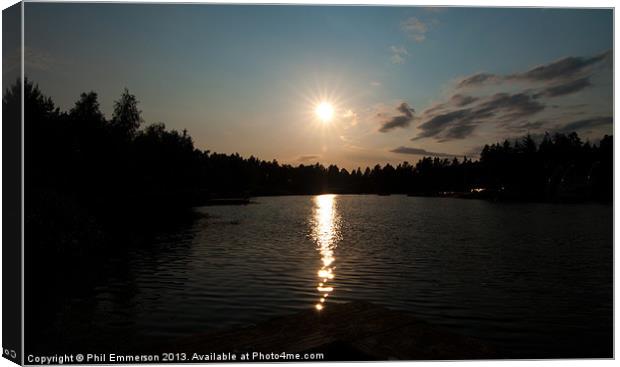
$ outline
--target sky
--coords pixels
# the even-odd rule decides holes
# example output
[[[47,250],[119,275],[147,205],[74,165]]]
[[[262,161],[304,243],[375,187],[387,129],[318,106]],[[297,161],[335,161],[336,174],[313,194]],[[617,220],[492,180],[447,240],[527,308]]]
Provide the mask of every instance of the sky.
[[[466,156],[476,159],[482,145],[529,135],[573,131],[593,142],[613,132],[613,11],[606,9],[366,7],[350,6],[288,6],[177,4],[99,4],[25,3],[25,73],[63,110],[70,109],[83,91],[96,91],[104,114],[110,118],[114,102],[126,86],[139,100],[145,124],[164,122],[169,129],[187,130],[198,148],[221,153],[233,153],[293,164],[336,164],[347,169],[408,161],[413,164],[425,154],[440,157]],[[333,110],[333,118],[324,122],[315,110],[322,101]]]

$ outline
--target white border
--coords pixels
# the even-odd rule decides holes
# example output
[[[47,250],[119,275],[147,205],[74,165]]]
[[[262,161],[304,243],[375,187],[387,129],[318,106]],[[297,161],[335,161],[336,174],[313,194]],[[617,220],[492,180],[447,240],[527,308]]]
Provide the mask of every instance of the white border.
[[[24,111],[25,105],[24,101],[25,93],[24,88],[25,82],[25,54],[23,51],[25,48],[25,24],[24,4],[22,1],[20,12],[21,10],[21,57],[20,74],[22,87],[21,90],[21,199],[20,197],[21,205],[21,281],[21,344],[20,348],[21,352],[21,362],[23,365],[25,353],[24,349],[25,343],[24,339],[25,329],[24,330],[25,320],[24,315],[25,309],[24,304],[25,298],[24,294],[25,288],[24,286],[25,282],[24,270],[25,262],[25,243],[24,239],[25,233],[25,216],[24,212],[25,208],[24,195],[24,182],[25,176],[24,171],[25,167],[24,160],[24,141],[25,143],[24,134]]]
[[[587,1],[569,0],[560,1],[556,0],[505,0],[501,1],[487,0],[478,0],[474,1],[460,0],[439,1],[435,0],[416,1],[406,0],[373,1],[363,0],[316,0],[312,1],[292,0],[278,2],[272,1],[249,0],[209,1],[204,2],[192,1],[177,1],[173,0],[163,1],[133,0],[129,1],[106,1],[104,2],[135,3],[202,3],[273,4],[360,5],[391,6],[439,6],[484,7],[571,7],[594,8],[615,8],[615,1],[603,0],[591,0]],[[486,361],[482,360],[459,362],[377,362],[381,365],[387,365],[393,363],[409,365],[415,363],[431,363],[436,366],[471,365],[482,363],[488,366],[522,366],[543,363],[549,365],[575,366],[608,365],[616,362],[613,360],[573,360],[499,361]],[[24,127],[22,122],[21,130],[22,134],[22,193],[21,197],[22,213],[22,310],[23,316],[23,287],[24,273],[23,260],[24,252],[23,241],[24,237],[23,218],[24,202],[23,191],[24,169],[23,154],[24,150],[23,131]],[[618,350],[618,341],[615,335],[618,326],[616,315],[619,309],[618,305],[615,301],[615,297],[617,286],[615,268],[619,256],[614,247],[614,352]],[[617,53],[615,18],[614,14],[614,117],[619,103],[615,93],[615,87],[618,77],[616,70]],[[620,220],[615,215],[615,208],[618,200],[615,194],[619,185],[614,173],[614,244],[616,243],[616,226],[620,224]],[[614,142],[614,172],[618,170],[620,151],[615,149],[616,144]],[[356,365],[359,363],[347,363],[321,362],[320,366],[341,366]],[[9,0],[0,0],[1,9],[5,9],[17,2]],[[0,358],[0,367],[14,366],[15,364],[4,358]],[[21,68],[22,82],[24,75],[24,56],[22,52],[21,61]],[[0,128],[0,167],[2,156],[2,133]],[[62,2],[99,2],[90,0],[66,0]],[[263,363],[257,364],[249,363],[254,366],[278,365],[280,364]],[[24,47],[24,24],[22,20],[22,50]],[[2,185],[0,181],[0,206],[2,203]],[[2,296],[0,292],[0,315],[2,308]],[[22,96],[22,120],[23,118],[23,94]],[[22,316],[22,330],[23,332],[24,321]],[[3,257],[0,251],[0,264]],[[172,365],[171,366],[185,366],[184,364]],[[24,13],[24,8],[22,4],[22,18]],[[26,2],[34,2],[39,0],[29,0]],[[0,30],[2,25],[2,21],[0,16]],[[0,222],[0,234],[3,226]],[[0,180],[3,175],[0,169]],[[0,272],[0,283],[3,278]],[[22,357],[24,352],[22,347]],[[215,364],[221,366],[225,364]]]

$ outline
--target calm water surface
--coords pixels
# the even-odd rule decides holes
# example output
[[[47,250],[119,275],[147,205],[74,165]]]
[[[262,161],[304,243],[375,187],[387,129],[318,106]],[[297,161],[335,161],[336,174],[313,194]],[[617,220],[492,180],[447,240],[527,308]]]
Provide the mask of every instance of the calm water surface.
[[[411,312],[428,321],[491,343],[507,356],[524,357],[611,356],[612,339],[612,206],[596,205],[510,204],[471,200],[395,196],[320,196],[256,198],[254,205],[195,208],[201,217],[172,231],[159,233],[151,247],[132,250],[129,256],[111,259],[112,275],[95,289],[95,297],[70,299],[58,315],[57,323],[73,334],[90,335],[101,345],[116,347],[166,341],[183,336],[255,323],[272,317],[306,309],[328,309],[331,303],[364,300]]]

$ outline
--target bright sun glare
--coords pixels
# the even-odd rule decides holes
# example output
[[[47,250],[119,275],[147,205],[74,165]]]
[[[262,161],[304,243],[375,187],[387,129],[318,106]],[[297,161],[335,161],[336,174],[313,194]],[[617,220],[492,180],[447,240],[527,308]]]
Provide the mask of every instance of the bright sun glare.
[[[316,106],[315,112],[316,116],[323,122],[326,123],[331,121],[333,117],[334,113],[334,109],[332,105],[330,103],[326,102],[322,102]]]

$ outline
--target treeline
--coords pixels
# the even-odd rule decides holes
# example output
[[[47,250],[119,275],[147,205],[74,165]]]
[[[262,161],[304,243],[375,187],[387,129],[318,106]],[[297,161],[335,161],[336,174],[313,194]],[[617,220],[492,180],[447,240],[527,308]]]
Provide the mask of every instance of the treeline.
[[[485,146],[476,161],[465,158],[445,159],[426,157],[413,164],[408,163],[360,168],[350,172],[334,165],[324,166],[319,164],[294,166],[252,157],[244,158],[236,154],[227,155],[196,149],[191,137],[184,131],[167,130],[163,123],[144,126],[136,97],[125,90],[114,104],[112,119],[107,119],[100,110],[96,92],[83,93],[70,111],[62,111],[31,82],[25,81],[25,147],[26,187],[36,192],[71,197],[81,207],[96,212],[102,208],[149,208],[198,205],[207,200],[218,197],[334,193],[486,196],[490,198],[541,201],[590,200],[611,201],[613,188],[613,144],[611,136],[606,136],[596,145],[582,141],[576,133],[545,135],[539,145],[529,135],[512,142],[507,141]],[[19,106],[20,87],[16,84],[5,92],[3,101],[6,112]]]
[[[538,145],[530,136],[485,146],[478,159],[445,159],[426,157],[413,164],[406,163],[360,168],[351,171],[332,165],[326,167],[319,164],[294,166],[235,154],[227,155],[197,149],[186,131],[167,130],[162,123],[144,126],[136,97],[125,90],[114,104],[112,118],[106,118],[100,110],[97,94],[93,92],[83,93],[70,111],[62,111],[30,81],[24,81],[25,222],[28,241],[27,252],[37,254],[31,258],[40,267],[50,259],[73,259],[98,253],[96,248],[105,248],[114,243],[121,247],[123,242],[142,242],[131,238],[134,233],[151,233],[153,228],[170,224],[187,212],[179,209],[205,204],[216,198],[274,195],[334,193],[351,194],[399,194],[488,198],[493,200],[572,201],[592,200],[610,202],[613,195],[613,140],[607,135],[596,145],[581,140],[576,133],[546,135]],[[19,82],[4,91],[3,110],[5,123],[19,122],[21,106],[21,88]]]

